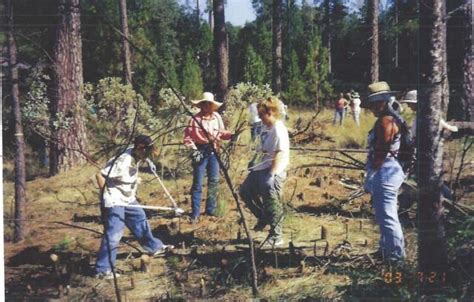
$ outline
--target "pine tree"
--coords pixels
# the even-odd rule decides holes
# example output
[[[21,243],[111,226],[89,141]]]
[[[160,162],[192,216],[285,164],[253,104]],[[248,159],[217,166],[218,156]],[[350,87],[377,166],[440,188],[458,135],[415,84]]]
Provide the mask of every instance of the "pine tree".
[[[83,154],[87,152],[87,139],[82,106],[83,99],[82,90],[83,81],[82,66],[82,46],[80,12],[80,0],[60,0],[58,9],[59,13],[59,21],[54,52],[54,92],[52,106],[55,119],[52,123],[54,141],[51,146],[50,174],[54,175],[62,171],[68,170],[76,165],[86,162]]]
[[[243,71],[243,81],[247,82],[251,82],[255,84],[265,84],[265,82],[267,71],[266,67],[262,59],[255,51],[252,45],[248,45],[245,52]]]
[[[194,99],[198,98],[202,96],[203,88],[203,84],[201,70],[194,56],[192,51],[187,51],[185,61],[183,68],[182,79],[182,92],[185,97],[189,99]]]
[[[298,57],[296,51],[292,50],[290,58],[288,76],[288,89],[286,93],[284,93],[284,97],[288,105],[302,103],[305,98],[305,89],[304,84],[302,80]]]
[[[311,42],[308,44],[307,59],[305,69],[303,75],[306,85],[307,101],[311,102],[312,99],[315,103],[316,107],[319,107],[321,99],[324,95],[331,92],[331,86],[328,80],[329,71],[328,64],[328,51],[323,47],[320,35],[315,35]]]

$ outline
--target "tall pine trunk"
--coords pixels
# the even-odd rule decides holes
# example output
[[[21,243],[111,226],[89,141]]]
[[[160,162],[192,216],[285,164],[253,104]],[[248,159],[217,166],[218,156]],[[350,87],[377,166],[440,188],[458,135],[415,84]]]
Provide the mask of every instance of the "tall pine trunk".
[[[61,171],[65,171],[76,165],[82,164],[86,161],[83,155],[87,150],[87,142],[85,126],[81,103],[83,101],[82,92],[83,77],[82,60],[82,48],[80,14],[80,0],[59,0],[58,12],[59,14],[59,22],[56,37],[56,42],[54,50],[54,94],[52,97],[52,124],[53,142],[51,146],[50,175],[54,175]]]
[[[328,51],[328,69],[330,74],[332,71],[332,59],[331,55],[332,33],[332,19],[331,0],[325,0],[323,4],[324,17],[323,20],[325,30],[324,31],[324,37],[323,35],[325,46],[327,47]]]
[[[281,18],[282,10],[282,0],[273,0],[273,12],[272,27],[273,35],[272,39],[273,45],[273,61],[272,68],[273,66],[272,80],[273,92],[277,95],[281,94],[282,86],[282,82],[281,78],[283,65],[282,67],[282,22]]]
[[[121,38],[122,42],[122,54],[123,74],[123,78],[125,83],[131,84],[132,82],[131,56],[129,44],[128,40],[129,36],[128,24],[127,9],[126,0],[119,0],[120,16],[121,26],[121,30],[123,34]]]
[[[419,56],[425,61],[421,61],[420,84],[419,110],[417,115],[418,147],[418,168],[419,204],[418,209],[419,229],[418,240],[419,244],[418,251],[419,272],[426,274],[433,272],[441,274],[447,270],[447,250],[445,234],[441,189],[442,182],[443,140],[440,123],[448,104],[446,58],[445,54],[446,46],[446,24],[443,20],[445,13],[445,0],[426,0],[424,5],[420,5],[420,51]],[[434,284],[424,284],[432,287]]]
[[[369,0],[368,12],[369,22],[368,22],[371,26],[371,35],[372,39],[371,52],[371,60],[370,79],[372,83],[379,81],[379,50],[378,27],[378,14],[379,0]]]
[[[474,95],[473,91],[474,73],[474,65],[473,42],[472,15],[473,6],[472,2],[467,2],[464,7],[464,16],[463,21],[465,33],[465,47],[463,67],[463,82],[462,89],[463,93],[462,98],[465,115],[464,118],[469,121],[474,122]]]
[[[8,26],[8,44],[9,66],[9,80],[11,84],[12,107],[13,109],[15,129],[15,177],[15,215],[14,242],[21,241],[24,237],[26,232],[24,224],[24,219],[26,215],[26,184],[25,161],[25,146],[21,116],[19,93],[19,82],[17,64],[17,49],[14,36],[13,13],[12,0],[6,0],[5,2],[6,14]]]
[[[224,0],[213,0],[214,24],[214,45],[216,57],[216,66],[217,86],[216,93],[218,101],[223,101],[227,92],[228,84],[228,77],[229,69],[227,42],[227,37],[225,23],[224,4]]]

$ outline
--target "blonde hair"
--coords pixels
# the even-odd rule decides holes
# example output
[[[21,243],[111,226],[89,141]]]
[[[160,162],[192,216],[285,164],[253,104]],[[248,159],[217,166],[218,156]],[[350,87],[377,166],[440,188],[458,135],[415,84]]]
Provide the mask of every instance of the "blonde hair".
[[[259,113],[271,113],[276,119],[280,119],[281,117],[281,107],[280,109],[281,104],[280,100],[276,97],[275,96],[271,96],[267,98],[262,100],[258,103],[257,108]]]

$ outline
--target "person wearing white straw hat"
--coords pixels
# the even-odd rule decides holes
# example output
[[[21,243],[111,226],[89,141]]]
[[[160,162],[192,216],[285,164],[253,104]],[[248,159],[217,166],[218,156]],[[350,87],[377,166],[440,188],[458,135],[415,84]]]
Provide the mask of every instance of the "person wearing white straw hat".
[[[410,90],[412,91],[408,91],[404,97],[405,98],[400,101],[400,103],[405,103],[412,111],[416,113],[417,111],[417,105],[418,101],[417,96],[417,90]],[[441,119],[440,123],[440,127],[441,127],[452,132],[456,132],[458,131],[458,127],[450,125],[443,119]],[[414,136],[416,136],[416,131],[417,127],[416,120],[416,116],[413,120],[411,130]]]
[[[360,126],[360,117],[361,109],[360,105],[361,103],[360,96],[358,92],[352,91],[351,94],[351,99],[350,104],[353,116],[353,118],[355,122],[358,127]]]
[[[190,101],[192,104],[201,110],[191,118],[184,132],[184,142],[185,146],[192,150],[193,182],[191,189],[192,208],[191,219],[192,224],[196,223],[200,215],[200,207],[203,182],[206,172],[208,179],[208,186],[205,213],[210,216],[214,216],[217,202],[219,178],[219,165],[215,152],[219,151],[219,142],[222,140],[230,140],[232,137],[232,133],[226,130],[221,115],[215,111],[223,104],[214,100],[214,94],[204,91],[202,99]]]
[[[364,189],[371,194],[372,199],[375,210],[376,220],[380,228],[380,248],[378,254],[385,261],[397,261],[405,258],[405,253],[404,238],[401,225],[399,221],[397,210],[397,199],[398,191],[404,180],[405,176],[401,165],[397,158],[401,140],[401,124],[390,112],[389,103],[391,98],[394,94],[386,82],[377,82],[368,86],[369,92],[367,99],[362,102],[362,107],[369,108],[377,118],[373,128],[369,133],[368,139],[369,151],[366,167],[367,176],[365,182]]]

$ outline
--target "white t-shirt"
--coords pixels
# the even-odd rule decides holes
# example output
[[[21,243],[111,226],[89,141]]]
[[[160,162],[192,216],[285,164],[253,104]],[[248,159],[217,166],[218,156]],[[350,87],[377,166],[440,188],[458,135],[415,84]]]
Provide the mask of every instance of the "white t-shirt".
[[[288,131],[283,121],[277,120],[271,128],[263,127],[261,137],[262,144],[259,151],[259,155],[260,155],[255,164],[251,169],[253,171],[257,171],[266,169],[271,168],[274,159],[277,152],[282,152],[282,161],[278,171],[273,171],[277,174],[281,174],[288,166],[289,162],[289,138]]]
[[[132,155],[133,148],[128,148],[125,152],[118,157],[114,163],[113,159],[109,160],[106,167],[101,170],[101,174],[106,180],[106,185],[103,197],[105,207],[122,206],[132,203],[136,201],[136,197],[138,173],[139,162],[136,162]]]
[[[352,100],[352,109],[354,112],[359,111],[362,109],[360,108],[361,100],[359,98],[355,98],[353,99]]]
[[[258,115],[258,112],[257,103],[253,102],[255,103],[251,103],[248,108],[249,112],[249,123],[252,124],[256,123],[261,121],[261,120]]]

